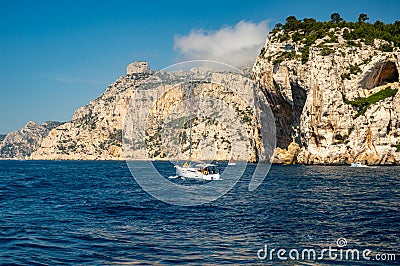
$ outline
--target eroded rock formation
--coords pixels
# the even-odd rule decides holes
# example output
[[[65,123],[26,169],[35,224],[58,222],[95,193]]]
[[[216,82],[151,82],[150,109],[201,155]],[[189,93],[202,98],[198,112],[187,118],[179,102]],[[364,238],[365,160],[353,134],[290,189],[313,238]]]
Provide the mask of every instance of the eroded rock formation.
[[[35,122],[30,121],[20,130],[14,131],[6,135],[3,140],[0,144],[0,159],[29,159],[31,153],[37,149],[40,145],[42,141],[48,134],[50,130],[62,124],[61,122],[49,121],[39,124]]]
[[[86,160],[119,160],[124,158],[121,150],[122,144],[122,125],[124,117],[132,95],[137,86],[150,75],[148,71],[139,72],[137,69],[135,72],[119,78],[112,84],[111,84],[101,96],[75,111],[71,121],[64,124],[52,130],[42,142],[39,148],[31,154],[31,159]]]
[[[196,105],[208,103],[195,101],[195,107],[192,124],[193,128],[192,133],[193,154],[189,157],[189,127],[188,121],[179,125],[175,128],[168,128],[166,121],[172,112],[187,115],[189,111],[188,103],[180,106],[181,109],[174,110],[181,99],[188,98],[188,92],[187,83],[180,85],[182,72],[150,72],[147,63],[139,62],[128,66],[128,74],[120,78],[108,87],[105,93],[87,105],[80,108],[76,111],[71,121],[50,131],[37,150],[32,153],[31,159],[92,160],[123,160],[127,152],[130,159],[163,159],[182,158],[177,151],[183,154],[184,158],[190,158],[195,160],[206,159],[229,160],[232,154],[233,132],[236,139],[235,150],[240,160],[257,161],[262,144],[257,124],[254,120],[253,106],[243,98],[253,98],[252,83],[242,76],[229,73],[210,74],[204,70],[199,70],[199,76],[210,76],[215,83],[194,83],[193,88],[193,98],[202,97],[219,106],[218,101],[223,102],[230,108],[235,118],[226,119],[228,114],[211,107],[207,109],[213,113],[201,113],[207,108]],[[143,126],[143,131],[128,133],[133,135],[129,141],[131,146],[129,151],[122,149],[123,125],[127,111],[130,112],[128,119],[136,118],[135,122]],[[133,109],[129,107],[132,96],[138,97]],[[171,88],[165,85],[166,81],[172,84]],[[139,141],[146,145],[134,144]]]
[[[317,41],[308,48],[300,42],[295,42],[290,38],[282,41],[279,35],[283,32],[276,32],[270,35],[255,63],[253,69],[254,80],[261,85],[267,97],[275,116],[277,129],[277,146],[275,162],[282,163],[295,162],[309,164],[345,164],[360,160],[369,164],[400,164],[400,93],[396,93],[399,88],[400,51],[383,52],[378,49],[385,41],[375,40],[374,45],[367,45],[360,40],[350,46],[342,37],[342,31],[338,30],[334,33],[338,42],[330,42],[328,36]],[[300,59],[303,49],[309,49],[309,58],[305,63]],[[300,148],[299,152],[293,152],[294,143]]]

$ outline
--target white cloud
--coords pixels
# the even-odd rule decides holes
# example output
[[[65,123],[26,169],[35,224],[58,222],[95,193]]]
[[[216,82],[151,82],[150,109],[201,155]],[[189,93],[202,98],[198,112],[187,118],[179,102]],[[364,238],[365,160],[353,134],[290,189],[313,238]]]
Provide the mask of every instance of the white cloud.
[[[259,23],[254,23],[245,21],[241,21],[233,27],[225,26],[216,31],[207,31],[202,29],[192,30],[189,35],[181,36],[175,36],[175,40],[174,49],[179,51],[186,59],[204,59],[220,61],[229,64],[239,67],[252,64],[259,53],[266,39],[268,31],[267,22],[263,21]]]

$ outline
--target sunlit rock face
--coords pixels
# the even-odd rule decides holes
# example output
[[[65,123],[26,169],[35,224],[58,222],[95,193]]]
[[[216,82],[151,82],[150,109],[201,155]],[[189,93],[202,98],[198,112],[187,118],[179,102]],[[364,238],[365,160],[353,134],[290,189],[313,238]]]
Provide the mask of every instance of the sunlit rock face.
[[[255,118],[253,105],[244,98],[254,98],[253,84],[250,79],[244,76],[231,73],[219,73],[211,74],[205,69],[197,69],[200,76],[209,75],[214,82],[194,83],[192,90],[194,101],[191,133],[188,121],[184,121],[175,128],[168,128],[167,121],[173,112],[189,119],[189,103],[178,103],[188,97],[188,83],[180,81],[181,72],[151,71],[147,62],[134,62],[128,66],[126,75],[119,78],[107,88],[101,96],[75,111],[72,120],[50,131],[39,147],[31,154],[31,159],[84,160],[125,160],[128,153],[129,159],[143,160],[150,159],[174,159],[185,158],[195,160],[228,160],[232,158],[232,148],[236,153],[234,159],[253,162],[258,161],[260,151],[263,147],[259,126]],[[124,151],[122,139],[137,133],[127,132],[128,136],[124,136],[124,121],[129,124],[131,118],[143,127],[143,131],[129,139],[129,150]],[[217,106],[207,108],[207,104],[215,104],[219,102],[223,103],[229,108],[224,111],[219,111]],[[144,141],[145,146],[134,146],[137,140]],[[209,103],[195,101],[199,98],[210,99]],[[190,133],[192,137],[192,149],[190,155],[189,140]],[[137,100],[132,108],[132,98]],[[172,84],[169,88],[167,82]],[[203,112],[210,109],[209,113]]]
[[[127,73],[128,75],[138,73],[145,73],[147,74],[151,72],[150,67],[148,63],[144,61],[139,61],[141,62],[134,62],[128,65],[127,68]]]
[[[50,130],[54,128],[63,124],[62,122],[49,121],[39,124],[30,120],[21,130],[14,131],[4,136],[4,140],[0,141],[0,159],[29,159],[31,153],[37,149],[40,145],[43,140],[48,134]]]
[[[253,78],[262,87],[274,113],[277,127],[277,146],[280,148],[275,151],[275,162],[295,162],[309,164],[347,164],[358,160],[370,164],[400,164],[400,94],[395,91],[399,89],[400,53],[398,49],[391,52],[383,52],[378,49],[385,41],[377,40],[371,45],[356,41],[356,45],[349,45],[342,37],[342,31],[338,30],[334,33],[337,38],[337,42],[330,42],[328,37],[317,40],[309,49],[309,56],[305,63],[300,58],[304,45],[289,38],[283,41],[279,36],[283,32],[271,33],[253,67]],[[292,143],[296,143],[300,150],[295,152]],[[369,102],[363,105],[359,101]]]
[[[71,121],[51,130],[47,136],[41,143],[40,147],[31,154],[31,159],[68,160],[120,160],[124,159],[122,151],[122,126],[125,113],[136,87],[149,77],[150,73],[148,64],[144,62],[133,63],[128,66],[128,74],[117,79],[115,82],[108,86],[103,94],[86,105],[76,110]]]

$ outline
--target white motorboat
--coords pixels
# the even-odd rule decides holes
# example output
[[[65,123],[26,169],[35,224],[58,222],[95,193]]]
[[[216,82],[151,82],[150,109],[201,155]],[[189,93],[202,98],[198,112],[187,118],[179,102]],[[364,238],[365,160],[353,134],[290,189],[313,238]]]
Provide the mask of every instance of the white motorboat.
[[[354,162],[356,163],[351,163],[350,167],[368,167],[368,166],[363,164],[360,162]]]
[[[188,163],[186,163],[182,166],[175,165],[176,171],[176,175],[186,179],[204,180],[207,181],[216,180],[220,180],[221,178],[219,169],[216,165],[210,164],[201,164],[191,165]]]

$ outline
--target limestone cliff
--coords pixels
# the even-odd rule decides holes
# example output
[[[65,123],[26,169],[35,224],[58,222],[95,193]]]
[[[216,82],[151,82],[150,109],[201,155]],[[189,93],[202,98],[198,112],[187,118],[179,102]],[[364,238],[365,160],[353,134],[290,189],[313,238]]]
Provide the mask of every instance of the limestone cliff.
[[[50,130],[62,124],[61,122],[49,121],[39,124],[35,122],[30,121],[20,130],[14,131],[6,135],[0,144],[0,159],[28,159],[33,151],[35,151],[40,145],[42,141],[48,134]]]
[[[182,72],[158,72],[149,80],[145,83],[145,87],[152,86],[154,90],[142,90],[139,96],[135,96],[134,110],[129,111],[126,120],[131,122],[125,125],[126,153],[129,159],[138,159],[151,158],[160,159],[164,158],[186,160],[190,159],[199,160],[228,160],[232,158],[249,161],[257,161],[262,146],[260,132],[254,110],[251,103],[254,97],[253,84],[249,78],[237,73],[215,72],[202,69],[198,71]],[[191,84],[187,82],[174,82],[181,80],[187,81],[191,79],[197,80]],[[189,110],[192,110],[192,119],[190,120]],[[170,85],[164,85],[166,81],[174,81],[166,83]],[[192,142],[192,150],[189,149]]]
[[[255,62],[252,71],[253,79],[263,93],[275,116],[277,145],[274,156],[274,163],[290,164],[294,163],[313,164],[346,164],[357,161],[372,164],[400,164],[400,95],[399,91],[400,51],[400,22],[388,25],[376,23],[317,22],[313,19],[298,20],[289,16],[286,25],[277,26],[269,35],[265,44]],[[146,62],[136,62],[127,66],[127,75],[119,78],[107,88],[104,94],[76,111],[71,121],[42,134],[28,150],[21,152],[25,157],[32,152],[30,159],[113,160],[125,159],[122,147],[123,123],[127,113],[145,129],[127,142],[131,149],[129,159],[143,159],[150,158],[160,159],[178,156],[177,152],[167,152],[164,148],[179,145],[182,154],[188,157],[189,151],[187,116],[182,122],[182,127],[175,129],[176,137],[167,140],[164,135],[169,129],[166,120],[171,119],[170,111],[174,109],[178,100],[187,97],[187,84],[179,83],[181,73],[166,73],[162,71],[151,71]],[[205,159],[201,151],[207,150],[207,155],[216,154],[213,158],[223,160],[231,158],[232,139],[247,140],[251,147],[240,144],[236,151],[242,160],[256,161],[262,152],[265,139],[261,139],[259,124],[255,117],[253,105],[241,100],[254,93],[252,86],[231,73],[214,74],[213,79],[224,81],[227,86],[213,84],[193,85],[193,95],[198,97],[202,95],[215,100],[223,100],[234,112],[236,121],[240,121],[240,125],[235,127],[232,119],[227,124],[234,127],[228,129],[221,122],[227,122],[223,111],[199,115],[192,120],[193,159]],[[129,110],[129,106],[138,88],[147,92],[137,99],[136,105],[147,111]],[[1,146],[3,150],[6,142],[24,143],[16,132],[15,137],[4,140]],[[164,82],[167,78],[181,85],[169,88]],[[159,87],[148,81],[154,78]],[[9,157],[21,155],[9,153]],[[201,75],[209,75],[199,70]],[[240,82],[246,86],[236,86]],[[209,117],[219,118],[220,122]],[[231,132],[237,132],[233,138]]]
[[[400,93],[396,93],[399,88],[400,54],[399,47],[387,52],[380,48],[390,46],[389,42],[378,39],[368,42],[364,40],[346,40],[343,36],[350,33],[351,29],[337,27],[329,30],[325,36],[320,36],[311,41],[301,36],[307,36],[304,32],[276,29],[269,36],[253,67],[253,78],[262,87],[274,113],[277,129],[277,148],[275,152],[275,162],[282,163],[329,164],[345,164],[360,160],[369,164],[400,164]]]
[[[64,124],[50,131],[48,135],[43,141],[38,149],[31,154],[31,159],[70,160],[118,160],[124,158],[121,150],[122,144],[122,125],[126,110],[135,88],[139,85],[151,74],[148,67],[147,63],[139,62],[137,65],[133,64],[128,67],[129,74],[121,77],[111,84],[101,96],[75,111],[71,121]]]
[[[136,62],[129,65],[127,69],[127,75],[121,77],[107,88],[103,95],[77,110],[73,116],[72,120],[52,130],[42,142],[39,148],[32,153],[31,159],[70,160],[125,160],[125,154],[122,148],[123,124],[127,111],[131,117],[141,117],[135,121],[144,127],[143,135],[134,135],[131,140],[132,147],[129,151],[129,159],[149,159],[178,158],[178,153],[170,151],[176,147],[182,145],[180,151],[189,158],[189,132],[188,121],[177,128],[167,128],[166,121],[175,107],[175,113],[184,114],[188,112],[188,105],[181,106],[182,110],[176,110],[179,100],[187,97],[187,84],[179,84],[184,72],[170,72],[160,71],[152,72],[146,62]],[[215,109],[212,114],[195,114],[193,118],[193,128],[192,132],[193,154],[192,159],[210,159],[229,160],[231,155],[232,132],[238,132],[234,137],[239,139],[251,144],[235,147],[242,160],[257,161],[258,153],[262,146],[258,128],[255,122],[252,106],[242,98],[253,98],[252,84],[246,79],[242,79],[237,74],[213,74],[212,79],[218,83],[195,83],[193,89],[194,98],[204,96],[215,101],[220,100],[226,102],[236,115],[236,120],[240,120],[237,126],[228,130],[226,125],[219,123],[216,118],[227,115],[223,112],[219,112]],[[140,89],[145,92],[134,106],[130,106],[132,98]],[[145,140],[145,147],[136,147],[134,143]],[[199,76],[206,76],[211,74],[203,70],[199,70]],[[174,84],[170,89],[164,84],[165,80]],[[148,111],[144,112],[139,106],[149,107],[154,106]],[[222,82],[229,86],[220,86]],[[224,123],[232,127],[233,123]],[[149,90],[149,86],[156,90]],[[147,92],[152,94],[145,96]]]

